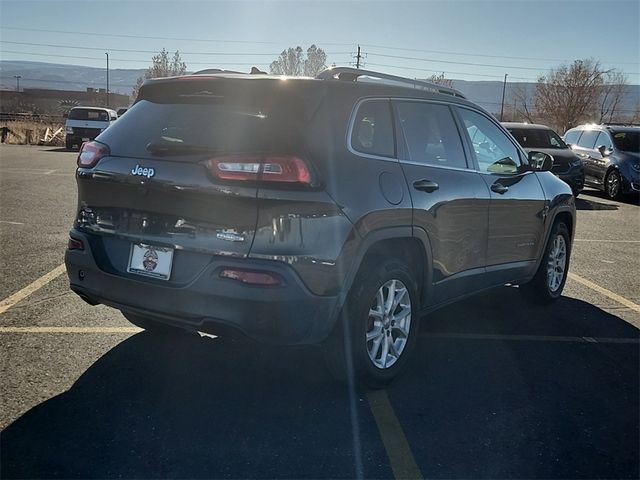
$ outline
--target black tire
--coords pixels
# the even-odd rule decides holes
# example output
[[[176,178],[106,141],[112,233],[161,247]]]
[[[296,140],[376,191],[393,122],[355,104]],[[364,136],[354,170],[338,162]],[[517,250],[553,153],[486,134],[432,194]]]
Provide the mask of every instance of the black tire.
[[[65,145],[66,150],[73,150],[73,143],[68,141],[67,142],[66,140]]]
[[[622,179],[618,171],[614,169],[609,172],[606,176],[604,184],[604,190],[605,194],[609,199],[614,200],[620,200],[622,197],[622,189],[623,191]]]
[[[358,384],[371,388],[383,388],[405,370],[418,336],[419,326],[417,283],[411,270],[405,263],[399,260],[384,260],[370,263],[362,268],[355,280],[333,332],[324,345],[325,360],[330,371],[337,379],[350,381],[352,378]],[[368,345],[376,340],[368,342],[366,338],[368,329],[376,329],[370,310],[379,290],[393,280],[400,281],[404,286],[410,300],[408,333],[406,337],[398,335],[400,324],[391,326],[391,319],[380,320],[382,351],[387,348],[391,349],[391,343],[383,344],[392,340],[394,346],[402,338],[406,338],[405,345],[389,367],[381,368],[375,365],[368,352]],[[390,340],[385,339],[385,327],[387,336]],[[401,304],[395,312],[402,309]],[[387,321],[387,327],[382,326]],[[404,289],[398,288],[399,293]],[[406,295],[404,301],[406,305]]]
[[[553,226],[546,246],[545,247],[544,254],[534,278],[526,284],[520,285],[519,290],[527,300],[533,303],[544,305],[550,304],[556,301],[562,294],[563,289],[566,282],[569,268],[570,260],[571,247],[569,230],[564,222],[560,221],[556,221]],[[549,273],[548,269],[552,258],[552,252],[555,240],[558,236],[562,237],[565,247],[565,263],[562,278],[555,289],[550,286]]]
[[[121,312],[129,322],[138,327],[143,329],[149,333],[166,335],[175,334],[184,334],[189,332],[187,330],[177,327],[155,320],[135,314],[130,312],[123,311]]]

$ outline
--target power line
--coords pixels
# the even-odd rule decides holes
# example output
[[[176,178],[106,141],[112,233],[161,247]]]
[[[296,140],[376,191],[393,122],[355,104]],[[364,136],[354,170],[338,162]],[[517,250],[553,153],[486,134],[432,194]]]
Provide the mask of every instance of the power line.
[[[78,35],[129,38],[148,39],[168,41],[183,41],[213,43],[227,43],[250,44],[281,45],[283,42],[267,41],[235,40],[219,39],[213,39],[191,38],[149,36],[125,34],[90,32],[68,31],[45,29],[39,29],[20,27],[14,27],[0,26],[1,30],[33,31],[38,32]],[[352,46],[352,43],[323,42],[322,45],[341,46]]]
[[[31,46],[39,46],[85,50],[103,51],[106,50],[116,52],[145,53],[158,54],[159,50],[144,50],[128,49],[93,47],[39,43],[19,42],[0,40],[0,43]],[[277,57],[281,53],[262,53],[240,52],[190,52],[180,51],[180,55],[191,55],[234,56],[264,56]],[[328,55],[350,55],[350,52],[324,52]]]
[[[377,48],[401,51],[409,51],[423,53],[433,53],[451,55],[493,58],[509,59],[539,61],[554,62],[566,62],[568,59],[559,59],[528,57],[496,55],[473,53],[451,52],[452,51],[430,50],[400,47],[393,47],[380,45],[366,44],[362,44],[362,46],[373,48]],[[640,62],[605,62],[610,64],[631,65],[639,65]]]

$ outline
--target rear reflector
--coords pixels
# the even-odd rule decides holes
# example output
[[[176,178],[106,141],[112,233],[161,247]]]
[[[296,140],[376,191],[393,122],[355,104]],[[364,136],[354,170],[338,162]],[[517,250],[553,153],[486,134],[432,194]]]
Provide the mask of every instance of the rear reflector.
[[[233,155],[213,158],[207,161],[207,166],[215,177],[222,180],[253,181],[272,182],[293,183],[311,185],[311,173],[305,161],[295,156],[285,155],[250,156]]]
[[[96,165],[99,160],[110,153],[108,146],[99,142],[92,141],[90,142],[86,142],[82,144],[78,157],[77,162],[78,167],[83,168],[90,168]]]
[[[84,250],[84,245],[82,241],[83,240],[76,239],[72,237],[70,237],[68,241],[68,250]]]
[[[246,284],[260,285],[269,286],[282,285],[282,279],[277,275],[266,272],[235,269],[226,268],[220,273],[220,277],[239,281]]]

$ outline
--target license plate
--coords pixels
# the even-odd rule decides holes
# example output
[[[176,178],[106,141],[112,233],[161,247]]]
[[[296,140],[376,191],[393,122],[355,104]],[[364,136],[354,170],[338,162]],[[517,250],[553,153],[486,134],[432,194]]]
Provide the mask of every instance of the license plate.
[[[171,248],[155,246],[143,244],[132,244],[129,263],[127,271],[131,273],[142,275],[164,280],[168,280],[170,277],[174,250]]]
[[[82,140],[84,142],[89,142],[90,140],[91,139],[87,137],[83,137]]]

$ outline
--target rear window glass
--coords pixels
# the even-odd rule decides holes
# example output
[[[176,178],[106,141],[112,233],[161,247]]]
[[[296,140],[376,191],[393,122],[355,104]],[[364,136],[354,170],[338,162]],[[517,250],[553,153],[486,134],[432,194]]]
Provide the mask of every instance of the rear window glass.
[[[583,133],[578,142],[578,146],[585,148],[592,149],[594,148],[596,139],[600,132],[597,130],[587,130],[583,132]]]
[[[108,112],[102,110],[92,109],[71,109],[67,117],[72,120],[79,120],[102,121],[109,121],[109,116]]]
[[[619,150],[623,151],[639,153],[640,151],[640,131],[628,131],[624,132],[613,132],[613,141],[615,145]]]
[[[303,146],[306,120],[300,100],[293,96],[279,97],[264,91],[232,96],[203,89],[189,94],[154,94],[135,103],[123,116],[101,135],[100,140],[110,146],[113,155],[130,156],[156,155],[164,149],[164,154],[182,155],[202,151],[214,153],[299,153]]]
[[[522,147],[529,148],[568,148],[562,140],[552,129],[543,129],[539,128],[535,129],[531,128],[507,128]]]
[[[351,144],[353,149],[359,152],[374,155],[389,157],[395,156],[395,150],[393,130],[389,100],[370,100],[362,103],[358,109],[354,120],[351,138]]]

